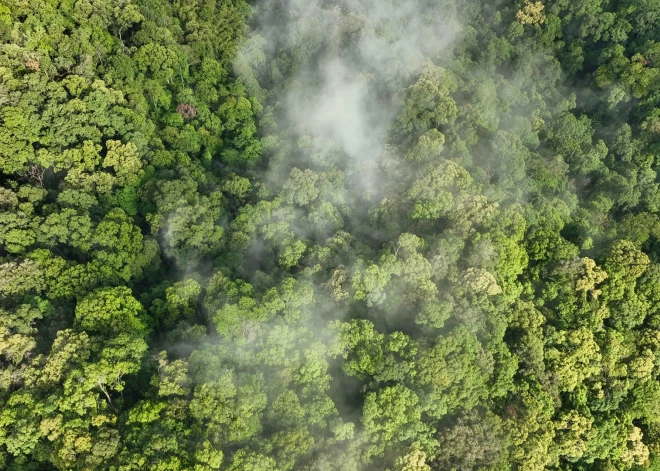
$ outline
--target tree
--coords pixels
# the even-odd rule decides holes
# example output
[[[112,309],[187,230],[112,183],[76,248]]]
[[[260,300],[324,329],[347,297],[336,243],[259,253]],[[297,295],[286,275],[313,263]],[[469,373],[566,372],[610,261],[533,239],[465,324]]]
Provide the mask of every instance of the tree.
[[[319,194],[319,190],[315,187],[320,177],[310,169],[302,170],[295,168],[291,170],[288,178],[283,187],[283,197],[286,202],[290,204],[297,204],[303,206],[307,205],[315,200]]]
[[[275,460],[266,456],[252,452],[246,449],[240,449],[234,456],[228,470],[233,471],[245,470],[246,471],[278,471]]]
[[[421,398],[424,411],[431,416],[439,418],[454,411],[459,407],[472,408],[488,395],[487,383],[493,371],[493,359],[489,352],[485,351],[476,336],[464,326],[459,326],[448,335],[439,339],[435,345],[425,349],[420,349],[419,358],[417,362],[417,372],[416,383],[425,391]]]
[[[588,117],[584,115],[577,118],[571,113],[563,113],[553,124],[551,138],[555,151],[562,155],[568,164],[571,171],[581,173],[588,173],[597,169],[602,165],[601,162],[607,154],[608,150],[603,141],[599,141],[595,144],[592,143],[593,128]]]
[[[158,211],[150,214],[147,218],[151,225],[152,234],[161,236],[164,241],[164,249],[166,254],[174,259],[179,265],[184,266],[203,256],[215,254],[221,245],[224,229],[217,223],[222,213],[223,198],[219,191],[215,191],[207,196],[201,196],[197,190],[197,183],[189,178],[184,180],[158,181],[154,186],[153,199]]]
[[[195,315],[196,311],[196,307],[201,293],[201,285],[195,280],[190,278],[183,281],[174,283],[173,285],[165,289],[165,299],[156,299],[152,304],[150,310],[153,311],[163,325],[171,325],[181,318],[189,318]]]
[[[485,466],[492,466],[502,463],[502,458],[506,457],[507,438],[502,427],[502,422],[500,418],[488,410],[474,409],[468,412],[461,413],[450,426],[439,431],[438,436],[438,444],[439,450],[433,464],[441,468],[463,470],[473,469]]]
[[[17,295],[23,295],[33,291],[40,291],[44,289],[45,278],[43,272],[33,260],[26,260],[20,263],[10,262],[0,265],[0,273],[3,275],[0,278],[0,295],[5,298]]]
[[[568,331],[556,331],[548,334],[547,346],[545,351],[547,369],[562,391],[572,391],[585,380],[599,373],[601,357],[600,349],[595,340],[593,332],[583,327],[576,330]]]
[[[524,25],[537,25],[545,23],[545,16],[543,12],[545,6],[539,1],[533,3],[528,0],[526,0],[524,7],[516,13],[516,20]]]
[[[398,385],[384,388],[376,392],[371,392],[366,395],[362,419],[367,434],[373,444],[367,453],[380,454],[388,447],[400,442],[421,438],[431,431],[422,423],[418,397],[414,392],[399,383]]]
[[[144,315],[144,310],[141,304],[131,295],[131,291],[123,286],[114,288],[101,288],[94,291],[81,300],[76,307],[75,326],[88,332],[109,336],[117,335],[123,333],[129,333],[140,336],[146,334],[147,327],[143,319]]]
[[[418,442],[414,442],[410,449],[408,454],[398,457],[394,464],[393,471],[430,471],[431,467],[426,462],[427,458],[425,453],[421,450]]]
[[[193,397],[190,403],[190,415],[202,426],[206,428],[206,434],[212,443],[218,445],[228,443],[242,444],[261,431],[260,415],[266,405],[267,399],[262,390],[263,379],[257,376],[247,376],[235,381],[230,371],[218,375],[216,380],[199,385],[194,388]]]
[[[106,154],[103,160],[103,167],[112,167],[116,177],[117,184],[123,186],[135,184],[141,176],[142,164],[138,154],[137,145],[130,143],[123,145],[120,141],[108,140],[106,143]]]
[[[462,276],[462,284],[468,292],[476,295],[481,294],[494,295],[501,294],[502,290],[497,283],[494,276],[485,270],[476,268],[469,268]]]
[[[456,118],[457,112],[457,107],[451,95],[457,88],[455,77],[449,72],[439,67],[427,67],[423,72],[418,81],[402,93],[401,99],[403,108],[396,121],[396,130],[399,135],[411,135],[416,137],[434,128],[453,122]]]
[[[148,246],[145,242],[140,229],[134,225],[132,220],[122,209],[116,208],[107,213],[103,219],[96,227],[90,241],[93,247],[92,251],[93,259],[92,265],[99,271],[104,280],[111,282],[118,280],[125,282],[140,274],[152,260],[148,251]]]
[[[454,193],[458,191],[466,191],[471,188],[472,180],[467,171],[454,162],[444,161],[434,168],[423,178],[415,182],[405,195],[405,198],[413,204],[410,215],[411,219],[426,219],[431,218],[435,219],[448,216],[454,208]]]
[[[393,381],[402,381],[414,374],[414,360],[417,350],[417,346],[411,339],[401,332],[397,332],[387,335],[381,334],[374,329],[374,325],[370,322],[365,320],[354,320],[349,323],[336,322],[331,325],[337,332],[335,340],[328,352],[334,356],[342,356],[345,360],[343,368],[348,375],[355,376],[363,380],[372,379],[380,382]]]

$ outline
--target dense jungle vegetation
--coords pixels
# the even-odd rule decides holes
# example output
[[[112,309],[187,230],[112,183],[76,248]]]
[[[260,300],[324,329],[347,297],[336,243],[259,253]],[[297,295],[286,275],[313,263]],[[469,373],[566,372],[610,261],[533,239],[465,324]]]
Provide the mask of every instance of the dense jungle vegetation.
[[[660,1],[647,0],[0,0],[0,468],[10,470],[440,471],[449,470],[660,470],[660,63]]]

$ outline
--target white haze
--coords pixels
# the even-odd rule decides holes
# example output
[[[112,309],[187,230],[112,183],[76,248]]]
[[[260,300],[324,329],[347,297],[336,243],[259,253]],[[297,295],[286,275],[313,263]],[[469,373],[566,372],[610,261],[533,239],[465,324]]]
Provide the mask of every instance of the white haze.
[[[379,180],[375,169],[386,145],[387,130],[399,110],[393,96],[399,89],[407,86],[416,79],[425,63],[439,60],[455,40],[459,30],[456,22],[452,17],[439,18],[423,13],[430,2],[420,0],[405,0],[400,2],[365,0],[354,0],[330,2],[295,0],[288,1],[264,0],[257,4],[255,17],[259,22],[254,38],[246,45],[263,44],[266,60],[265,68],[269,69],[280,48],[293,51],[295,71],[284,94],[275,90],[275,95],[286,96],[280,101],[285,113],[279,119],[281,129],[289,129],[288,135],[279,137],[293,145],[300,135],[312,138],[316,155],[331,155],[337,145],[344,155],[341,167],[348,173],[359,173],[355,188],[348,189],[359,194],[367,190],[378,190],[384,183]],[[273,160],[270,181],[280,181],[288,172],[279,168],[281,160]],[[244,50],[242,56],[255,55],[252,51]],[[309,164],[303,160],[298,166]]]

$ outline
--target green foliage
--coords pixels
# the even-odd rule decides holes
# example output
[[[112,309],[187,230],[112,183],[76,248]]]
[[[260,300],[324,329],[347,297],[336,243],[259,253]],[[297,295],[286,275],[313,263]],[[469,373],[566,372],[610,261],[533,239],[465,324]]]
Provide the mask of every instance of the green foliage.
[[[248,471],[625,470],[660,469],[660,188],[657,175],[660,146],[660,9],[657,1],[366,1],[129,0],[75,1],[0,0],[0,468],[11,470],[207,470]]]
[[[131,294],[130,290],[124,287],[104,288],[96,290],[85,297],[76,305],[75,320],[74,325],[79,329],[99,335],[117,335],[123,332],[137,334],[145,334],[146,327],[140,318],[143,314],[143,309],[141,305]]]

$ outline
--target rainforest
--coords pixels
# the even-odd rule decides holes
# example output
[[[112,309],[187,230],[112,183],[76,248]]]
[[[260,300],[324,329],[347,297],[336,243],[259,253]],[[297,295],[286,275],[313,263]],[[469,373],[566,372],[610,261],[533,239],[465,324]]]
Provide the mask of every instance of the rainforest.
[[[660,1],[649,0],[0,0],[0,468],[12,471],[80,470],[231,471],[660,471]]]

